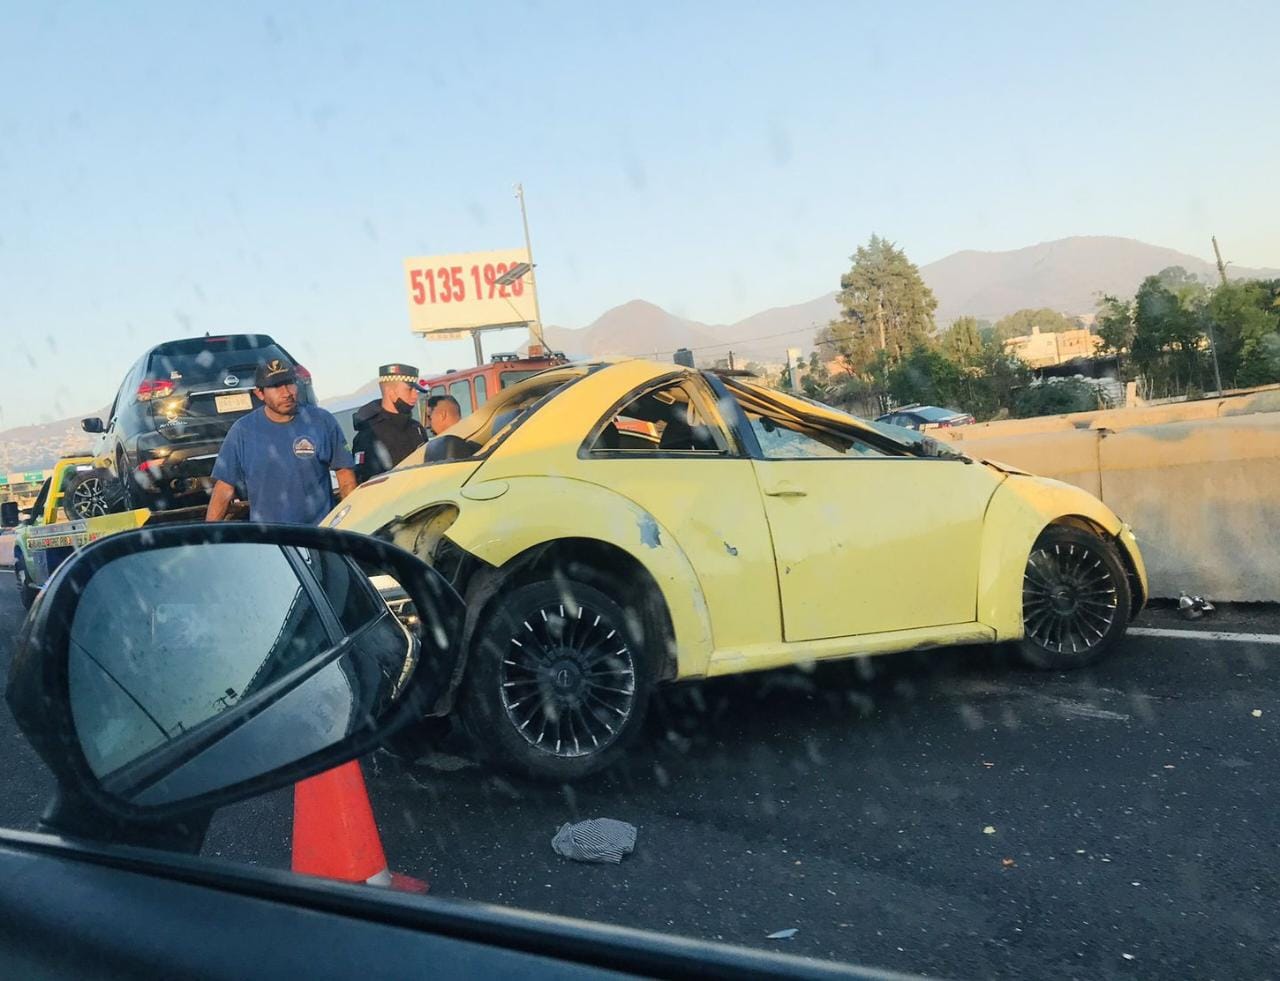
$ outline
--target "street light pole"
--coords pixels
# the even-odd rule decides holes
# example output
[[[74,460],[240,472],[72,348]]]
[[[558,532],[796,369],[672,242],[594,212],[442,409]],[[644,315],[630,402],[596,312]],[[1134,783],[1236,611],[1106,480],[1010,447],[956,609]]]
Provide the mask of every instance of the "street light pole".
[[[544,354],[546,350],[546,345],[540,313],[540,308],[536,285],[535,265],[532,250],[524,196],[522,184],[516,183],[515,188],[516,195],[519,200],[528,261],[530,265],[529,276],[530,286],[533,291],[534,309],[534,322],[531,326],[532,340],[542,347]]]

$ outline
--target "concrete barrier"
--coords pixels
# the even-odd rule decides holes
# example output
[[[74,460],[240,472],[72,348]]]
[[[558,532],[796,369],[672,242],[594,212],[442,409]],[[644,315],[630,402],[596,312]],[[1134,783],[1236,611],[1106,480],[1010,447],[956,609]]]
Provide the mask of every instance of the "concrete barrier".
[[[1134,528],[1146,561],[1153,596],[1172,597],[1182,590],[1223,601],[1280,601],[1280,412],[1137,427],[1101,437],[1099,445],[1101,498]]]
[[[1099,498],[1103,497],[1098,456],[1101,431],[1092,429],[1070,430],[1039,433],[997,436],[981,440],[966,441],[958,447],[967,455],[1009,464],[1032,473],[1047,476],[1080,486]]]
[[[995,460],[1080,486],[1099,497],[1134,528],[1147,565],[1153,597],[1176,597],[1181,589],[1219,601],[1280,602],[1280,410],[1280,391],[1267,391],[1246,397],[1089,414],[1091,426],[1050,427],[1032,432],[1010,431],[1010,423],[993,424],[981,438],[975,426],[963,427],[965,438],[953,440],[969,455]]]
[[[997,436],[1006,437],[1075,430],[1106,429],[1117,431],[1142,426],[1280,411],[1280,384],[1226,393],[1219,397],[1022,419],[1011,419],[929,431],[932,436],[958,443],[989,439]]]

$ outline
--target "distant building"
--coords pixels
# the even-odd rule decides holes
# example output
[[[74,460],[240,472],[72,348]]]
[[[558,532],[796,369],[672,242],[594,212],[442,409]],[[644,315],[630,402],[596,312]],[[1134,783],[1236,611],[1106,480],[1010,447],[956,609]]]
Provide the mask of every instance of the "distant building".
[[[1103,342],[1101,338],[1086,329],[1079,329],[1053,333],[1041,332],[1039,327],[1033,326],[1031,334],[1010,338],[1004,342],[1004,351],[1015,356],[1033,368],[1047,367],[1078,359],[1094,357]]]

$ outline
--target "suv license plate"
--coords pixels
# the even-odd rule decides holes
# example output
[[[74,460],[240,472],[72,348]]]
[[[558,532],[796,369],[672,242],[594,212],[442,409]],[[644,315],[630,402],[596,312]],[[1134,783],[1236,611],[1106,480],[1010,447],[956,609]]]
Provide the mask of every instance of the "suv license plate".
[[[250,393],[240,393],[216,396],[215,405],[217,412],[222,413],[251,410],[252,402]]]

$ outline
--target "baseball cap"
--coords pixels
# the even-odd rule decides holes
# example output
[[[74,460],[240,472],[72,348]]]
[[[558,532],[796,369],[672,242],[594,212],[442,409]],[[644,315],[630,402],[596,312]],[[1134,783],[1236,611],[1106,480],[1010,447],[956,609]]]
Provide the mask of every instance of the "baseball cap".
[[[274,387],[291,384],[296,384],[297,380],[296,374],[293,366],[280,359],[272,359],[258,365],[255,375],[255,387],[260,388]]]

